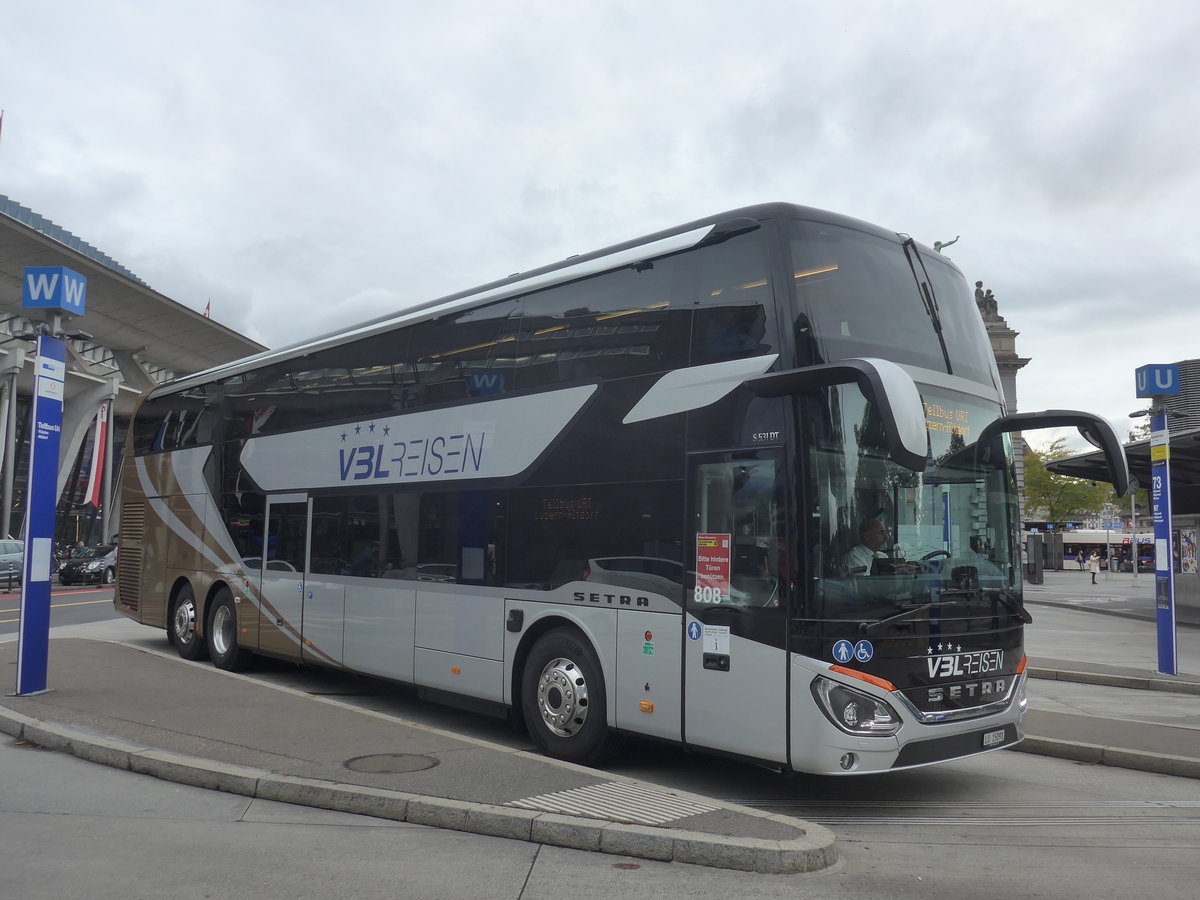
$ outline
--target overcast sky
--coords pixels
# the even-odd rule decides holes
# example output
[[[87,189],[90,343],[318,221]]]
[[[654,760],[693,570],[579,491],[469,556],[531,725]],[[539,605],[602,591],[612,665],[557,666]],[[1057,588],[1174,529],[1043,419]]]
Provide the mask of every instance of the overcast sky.
[[[192,0],[6,0],[0,20],[0,191],[87,240],[169,296],[274,347],[592,249],[754,202],[783,200],[845,213],[932,243],[962,237],[947,251],[969,278],[991,288],[1029,363],[1018,380],[1019,408],[1080,407],[1106,415],[1126,435],[1136,366],[1200,357],[1200,2],[1156,2],[856,2],[660,0],[438,0]]]

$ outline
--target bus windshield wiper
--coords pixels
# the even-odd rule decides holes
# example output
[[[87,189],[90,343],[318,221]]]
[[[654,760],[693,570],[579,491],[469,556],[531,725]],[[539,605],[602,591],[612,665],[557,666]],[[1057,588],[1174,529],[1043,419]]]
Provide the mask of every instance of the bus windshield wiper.
[[[871,635],[877,634],[886,626],[913,618],[920,613],[934,607],[969,605],[973,596],[977,595],[977,591],[943,591],[939,599],[912,607],[905,608],[898,613],[887,618],[871,622],[861,622],[858,627],[860,633]],[[947,593],[952,596],[946,597]]]
[[[1017,595],[1010,591],[1002,590],[984,592],[977,588],[951,588],[939,591],[938,599],[903,609],[890,617],[872,622],[860,622],[858,629],[861,633],[868,635],[876,635],[887,626],[908,620],[933,607],[966,606],[990,596],[994,598],[1026,624],[1032,623],[1032,616],[1019,601]]]
[[[1016,615],[1020,617],[1023,623],[1030,624],[1033,622],[1033,617],[1023,605],[1020,601],[1019,596],[1013,591],[1002,589],[995,592],[996,598],[1008,609]]]
[[[1020,617],[1025,624],[1030,624],[1033,620],[1031,614],[1025,609],[1016,593],[1006,589],[981,589],[976,586],[966,588],[952,588],[944,589],[939,592],[939,598],[962,599],[972,601],[995,599],[1016,616]]]
[[[932,324],[939,342],[948,375],[954,373],[945,340],[940,317],[940,310],[930,282],[929,276],[913,238],[905,237],[901,242],[912,273],[918,287],[926,313]],[[916,271],[919,264],[921,275]]]

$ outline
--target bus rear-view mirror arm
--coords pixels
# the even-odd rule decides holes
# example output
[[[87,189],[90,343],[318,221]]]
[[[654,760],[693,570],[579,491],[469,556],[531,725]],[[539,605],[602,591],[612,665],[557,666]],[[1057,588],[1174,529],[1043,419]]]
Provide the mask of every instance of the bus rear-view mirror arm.
[[[759,397],[777,397],[796,394],[805,390],[856,383],[869,402],[877,409],[882,421],[891,459],[901,466],[919,472],[926,468],[929,444],[925,424],[925,410],[917,387],[907,372],[891,361],[874,358],[852,358],[836,362],[765,374],[748,379],[746,385]]]
[[[1138,487],[1136,480],[1131,477],[1126,456],[1119,438],[1109,422],[1091,413],[1072,410],[1047,410],[1042,412],[1015,413],[998,419],[984,428],[977,443],[977,447],[986,448],[995,435],[1006,432],[1017,432],[1060,427],[1076,427],[1083,437],[1103,452],[1110,474],[1110,480],[1118,497],[1127,496]]]

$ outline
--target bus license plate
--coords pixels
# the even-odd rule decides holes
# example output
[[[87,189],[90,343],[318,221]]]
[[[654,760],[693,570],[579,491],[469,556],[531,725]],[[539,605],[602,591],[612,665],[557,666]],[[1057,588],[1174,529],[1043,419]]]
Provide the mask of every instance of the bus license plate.
[[[1005,728],[983,733],[983,747],[990,747],[1002,744],[1005,740],[1006,732]]]

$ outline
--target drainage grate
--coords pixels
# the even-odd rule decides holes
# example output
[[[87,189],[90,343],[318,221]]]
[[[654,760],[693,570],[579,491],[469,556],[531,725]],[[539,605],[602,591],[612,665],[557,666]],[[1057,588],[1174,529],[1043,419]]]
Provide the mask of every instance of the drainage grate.
[[[631,824],[659,825],[679,819],[716,810],[716,807],[685,799],[674,795],[620,783],[603,783],[595,785],[540,795],[510,802],[509,806],[527,809],[606,819]]]

